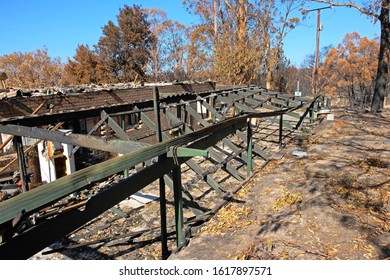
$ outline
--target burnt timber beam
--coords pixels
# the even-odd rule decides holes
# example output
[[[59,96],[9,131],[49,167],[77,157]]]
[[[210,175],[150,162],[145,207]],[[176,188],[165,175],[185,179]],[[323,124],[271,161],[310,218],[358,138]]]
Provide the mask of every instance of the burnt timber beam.
[[[0,174],[2,173],[15,163],[17,160],[17,158],[15,158],[8,163],[8,164],[1,168],[0,169]],[[33,150],[33,148],[39,144],[42,140],[38,140],[32,145],[25,149],[24,152],[26,154]],[[58,123],[53,127],[49,129],[52,130],[52,131],[57,129],[63,125],[63,123]],[[13,138],[12,136],[11,139]]]
[[[106,141],[100,138],[95,137],[87,135],[68,133],[63,132],[59,131],[51,131],[34,127],[28,127],[17,125],[7,124],[9,125],[0,125],[0,133],[11,134],[11,135],[20,136],[39,139],[52,141],[53,142],[69,144],[76,146],[80,146],[88,148],[106,151],[114,153],[119,153],[123,154],[146,147],[147,145],[139,142],[129,141],[115,140]]]

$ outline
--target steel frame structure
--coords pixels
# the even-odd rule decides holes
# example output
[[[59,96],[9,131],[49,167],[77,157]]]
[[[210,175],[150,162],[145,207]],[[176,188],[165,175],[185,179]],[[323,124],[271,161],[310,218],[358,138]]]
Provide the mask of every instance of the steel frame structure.
[[[169,98],[159,100],[158,87],[154,91],[154,102],[140,103],[128,110],[129,106],[121,106],[122,110],[107,108],[108,114],[104,109],[89,111],[83,116],[100,115],[101,120],[97,126],[106,123],[114,130],[119,139],[106,141],[90,135],[70,134],[31,127],[32,123],[42,125],[47,123],[48,116],[32,116],[27,118],[0,122],[0,133],[5,133],[20,137],[29,137],[108,151],[125,155],[86,168],[29,191],[0,203],[0,232],[2,236],[0,247],[0,259],[26,259],[80,227],[159,178],[160,184],[161,237],[164,259],[168,254],[166,225],[165,184],[174,191],[175,219],[177,248],[185,244],[183,207],[190,209],[199,220],[215,211],[205,211],[183,191],[181,184],[181,167],[184,163],[225,200],[229,199],[230,195],[213,178],[210,173],[206,172],[191,158],[197,156],[214,158],[218,165],[240,183],[251,175],[254,155],[268,161],[270,157],[253,140],[251,119],[260,118],[279,125],[279,147],[283,147],[283,131],[301,130],[305,122],[313,119],[313,113],[318,102],[318,97],[313,99],[296,97],[290,95],[269,91],[260,87],[240,87],[187,96],[174,97],[174,102],[169,102]],[[65,197],[88,187],[93,183],[132,168],[141,163],[145,164],[145,168],[89,198],[82,208],[75,208],[40,222],[22,231],[17,231],[21,221],[26,220],[36,212],[55,203]],[[124,115],[134,111],[140,114],[143,121],[156,136],[157,144],[149,145],[129,140],[120,125],[113,120],[112,116]],[[217,153],[214,147],[220,140],[233,152],[234,156],[239,156],[248,169],[244,175],[236,170],[229,162],[230,157],[224,158]],[[162,114],[171,121],[171,129],[178,130],[178,136],[174,138],[162,129],[160,119]],[[190,106],[194,103],[198,103],[207,109],[207,119]],[[194,130],[178,112],[191,117],[201,128]],[[246,144],[246,148],[240,148],[229,139],[228,135],[235,135]],[[75,112],[56,116],[56,121],[63,121],[74,117]],[[228,116],[218,109],[217,104],[224,104],[234,115]],[[155,110],[155,121],[152,120],[144,113],[149,110]],[[18,154],[21,169],[23,160],[21,150]],[[172,108],[177,109],[174,114]]]

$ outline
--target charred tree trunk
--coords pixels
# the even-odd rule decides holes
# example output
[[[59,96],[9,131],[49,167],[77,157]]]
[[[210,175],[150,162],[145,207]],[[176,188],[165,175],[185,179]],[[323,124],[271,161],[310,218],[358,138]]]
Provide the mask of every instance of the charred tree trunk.
[[[381,25],[381,30],[380,47],[378,61],[378,67],[373,99],[371,106],[371,112],[376,113],[380,112],[383,108],[384,99],[386,91],[386,84],[389,74],[388,70],[390,50],[390,35],[389,10],[390,0],[382,0],[382,4],[381,11],[379,18]]]

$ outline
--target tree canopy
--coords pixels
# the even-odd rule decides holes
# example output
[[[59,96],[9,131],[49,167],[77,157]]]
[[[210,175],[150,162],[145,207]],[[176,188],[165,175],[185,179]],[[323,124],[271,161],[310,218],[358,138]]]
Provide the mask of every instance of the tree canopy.
[[[134,5],[130,7],[126,5],[119,12],[117,19],[117,25],[110,21],[102,28],[103,36],[101,36],[96,47],[97,54],[100,58],[109,82],[124,82],[133,81],[137,79],[141,80],[145,80],[145,68],[150,58],[149,50],[154,43],[156,39],[149,29],[150,24],[147,20],[147,14],[142,10],[140,6]]]
[[[370,40],[366,37],[361,37],[357,32],[346,35],[342,42],[335,47],[330,49],[327,54],[323,64],[319,70],[320,74],[319,77],[321,81],[323,91],[337,99],[348,100],[351,107],[367,105],[372,101],[375,82],[376,72],[378,61],[379,44],[377,39]]]
[[[51,59],[46,48],[34,52],[24,53],[17,52],[0,57],[0,70],[5,71],[9,77],[7,82],[11,86],[26,87],[49,86],[61,84],[105,83],[180,80],[214,80],[221,84],[254,84],[266,86],[268,89],[293,93],[298,79],[301,87],[307,94],[311,85],[311,78],[313,57],[310,53],[301,67],[292,66],[284,54],[283,45],[284,39],[290,31],[299,26],[304,19],[296,17],[301,6],[311,1],[353,8],[381,23],[381,36],[378,40],[359,37],[358,33],[348,34],[342,43],[333,48],[327,47],[322,50],[322,60],[318,84],[321,91],[342,98],[347,97],[351,105],[372,103],[372,112],[380,111],[386,91],[389,69],[389,0],[376,0],[364,2],[362,6],[356,5],[357,1],[303,0],[295,1],[279,0],[183,0],[188,12],[198,17],[196,23],[188,26],[170,19],[164,11],[156,9],[144,9],[137,5],[130,6],[126,5],[120,9],[115,21],[109,21],[102,28],[102,35],[93,47],[80,43],[75,50],[75,55],[64,64],[57,58]]]
[[[378,56],[378,60],[374,90],[374,93],[371,105],[371,111],[374,113],[378,113],[383,109],[384,99],[386,93],[386,89],[389,78],[390,47],[390,23],[389,18],[390,4],[390,0],[375,0],[363,2],[363,5],[359,6],[356,1],[340,1],[336,2],[328,0],[313,0],[317,2],[330,4],[337,7],[347,7],[356,9],[363,14],[369,16],[374,22],[379,21],[381,26],[380,45]]]
[[[49,55],[46,47],[32,52],[23,53],[19,52],[15,52],[8,55],[0,56],[0,69],[6,73],[8,77],[7,84],[11,87],[18,87],[31,88],[45,86],[54,86],[60,83],[61,81],[63,69],[60,58],[51,58]]]

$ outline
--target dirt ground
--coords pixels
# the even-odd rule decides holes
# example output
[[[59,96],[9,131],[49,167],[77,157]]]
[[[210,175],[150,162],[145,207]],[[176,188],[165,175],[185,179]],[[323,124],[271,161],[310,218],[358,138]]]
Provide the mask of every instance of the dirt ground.
[[[308,260],[326,259],[365,260],[390,259],[390,112],[386,111],[381,116],[344,110],[335,113],[334,121],[325,120],[308,134],[308,140],[289,143],[283,150],[284,156],[279,160],[273,160],[262,170],[255,170],[254,174],[230,202],[198,231],[183,250],[171,255],[170,259],[275,259]]]

